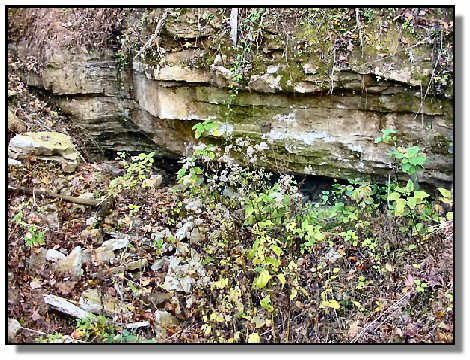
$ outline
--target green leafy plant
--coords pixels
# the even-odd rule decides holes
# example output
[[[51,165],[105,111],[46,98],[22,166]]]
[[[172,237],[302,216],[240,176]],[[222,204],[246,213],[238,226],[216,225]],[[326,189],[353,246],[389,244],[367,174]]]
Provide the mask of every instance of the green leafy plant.
[[[154,161],[155,151],[147,154],[143,153],[133,157],[128,162],[127,155],[123,152],[118,152],[118,158],[126,171],[125,174],[114,179],[110,182],[108,191],[111,196],[115,196],[121,193],[122,191],[130,189],[139,184],[142,186],[145,180],[149,178],[151,173]]]
[[[115,327],[110,323],[106,317],[101,315],[99,316],[92,315],[81,319],[77,319],[76,326],[76,332],[83,340],[88,341],[109,342],[115,335]]]
[[[381,131],[383,135],[375,139],[375,143],[379,143],[394,144],[393,148],[391,149],[389,153],[400,165],[402,171],[409,175],[413,175],[422,170],[424,165],[426,161],[426,156],[421,150],[418,146],[414,146],[406,148],[402,147],[397,147],[397,142],[396,131],[391,129],[385,129]]]
[[[417,206],[421,204],[426,203],[425,199],[430,195],[424,191],[414,190],[414,185],[412,181],[408,180],[406,187],[395,186],[394,191],[388,195],[387,200],[395,202],[394,210],[396,216],[404,215],[407,210],[410,211],[414,210]]]
[[[212,135],[217,136],[219,135],[218,126],[218,125],[211,120],[207,119],[208,120],[204,120],[204,122],[195,124],[192,128],[192,130],[194,130],[196,140],[197,139],[198,139],[203,135],[208,133]]]
[[[416,292],[421,293],[425,291],[425,290],[428,286],[428,284],[420,280],[416,279],[414,282]]]
[[[57,332],[52,334],[47,334],[46,336],[42,336],[36,339],[35,340],[36,343],[63,343],[64,339],[64,335],[60,333]]]
[[[39,231],[35,225],[30,225],[24,237],[26,246],[31,247],[45,245],[45,239],[44,232],[40,230]]]

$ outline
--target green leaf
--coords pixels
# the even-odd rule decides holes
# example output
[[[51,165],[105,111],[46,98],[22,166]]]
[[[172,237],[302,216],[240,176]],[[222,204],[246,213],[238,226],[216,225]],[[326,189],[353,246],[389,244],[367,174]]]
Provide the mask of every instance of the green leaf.
[[[265,258],[265,262],[268,264],[270,264],[274,266],[274,268],[278,268],[280,265],[282,263],[278,260],[272,257],[269,256]]]
[[[271,247],[271,250],[278,256],[280,256],[282,253],[283,252],[281,248],[277,245],[273,244]]]
[[[297,291],[296,289],[292,289],[291,291],[290,298],[291,302],[297,295]]]
[[[453,212],[448,212],[446,215],[446,219],[450,221],[451,220],[453,220]]]
[[[417,146],[413,146],[413,147],[406,148],[408,149],[406,150],[409,157],[410,158],[414,157],[420,150],[421,149]]]
[[[324,300],[323,300],[320,307],[329,307],[335,309],[335,310],[340,309],[340,304],[335,300],[333,299],[328,301]]]
[[[410,209],[414,209],[417,203],[417,198],[415,197],[408,197],[407,200],[407,204]]]
[[[282,285],[286,284],[286,282],[285,275],[283,274],[278,274],[277,276],[279,281],[281,284]]]
[[[429,197],[429,193],[428,195],[425,191],[414,191],[414,197],[420,200],[421,202],[424,198]]]
[[[403,164],[402,167],[403,172],[408,173],[406,174],[410,175],[414,174],[415,170],[414,172],[414,168],[411,164],[405,163],[407,164]]]
[[[401,198],[400,194],[398,192],[394,192],[392,193],[388,196],[388,200],[391,201],[395,201]]]
[[[411,164],[421,166],[426,162],[426,155],[424,154],[420,154],[414,157],[410,158],[410,160],[409,160]]]
[[[404,209],[405,209],[406,201],[405,199],[398,199],[396,202],[395,214],[396,216],[400,216],[403,215]]]
[[[181,168],[177,173],[177,179],[179,179],[186,175],[186,170],[185,168]]]
[[[382,132],[384,135],[385,136],[389,136],[389,135],[397,133],[397,131],[393,129],[383,129]]]
[[[375,137],[374,143],[380,143],[382,141],[382,137],[377,137],[376,139]]]
[[[260,342],[260,338],[259,334],[255,333],[253,333],[249,335],[248,338],[247,342],[250,343],[258,343]]]
[[[260,305],[264,308],[269,312],[272,312],[274,309],[271,303],[270,295],[266,295],[260,302]]]
[[[442,196],[446,198],[450,198],[451,196],[451,192],[448,190],[444,188],[438,188],[438,190],[441,194]]]
[[[409,179],[405,188],[405,191],[410,192],[414,190],[414,185],[412,181],[410,180]]]
[[[264,288],[267,284],[271,278],[271,276],[267,270],[266,269],[262,269],[264,270],[261,270],[260,275],[256,278],[255,279],[253,284],[255,288],[260,289]]]

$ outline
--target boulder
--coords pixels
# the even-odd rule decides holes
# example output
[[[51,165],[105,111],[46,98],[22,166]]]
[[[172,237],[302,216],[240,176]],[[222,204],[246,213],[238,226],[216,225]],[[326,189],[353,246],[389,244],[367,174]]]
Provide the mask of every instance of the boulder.
[[[54,132],[25,132],[27,133],[17,135],[12,138],[9,144],[8,151],[10,157],[14,159],[21,159],[33,156],[39,159],[58,162],[62,165],[63,171],[69,173],[74,172],[80,161],[80,156],[69,136],[62,133]]]
[[[82,264],[83,262],[83,251],[81,247],[77,245],[71,252],[68,256],[60,260],[56,264],[56,271],[62,273],[69,274],[72,278],[76,279],[80,278],[83,274]]]

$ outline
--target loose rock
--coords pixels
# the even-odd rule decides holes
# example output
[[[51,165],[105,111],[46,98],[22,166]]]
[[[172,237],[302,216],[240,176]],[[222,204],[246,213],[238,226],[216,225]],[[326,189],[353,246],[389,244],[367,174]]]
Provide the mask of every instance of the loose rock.
[[[20,323],[15,319],[9,318],[8,321],[8,342],[14,342],[17,334],[22,327]]]
[[[71,252],[68,256],[63,259],[59,260],[56,264],[56,270],[60,272],[70,274],[74,279],[80,278],[83,274],[82,266],[83,258],[83,251],[81,247],[77,245]]]
[[[102,294],[98,289],[88,289],[83,292],[81,296],[79,301],[80,307],[84,309],[89,312],[96,313],[100,313],[104,312],[109,315],[113,315],[121,313],[129,315],[126,304],[121,303],[119,300],[106,294]]]
[[[88,312],[75,305],[71,303],[67,300],[63,298],[51,294],[49,295],[44,295],[44,302],[49,305],[61,312],[74,317],[79,318],[84,318],[88,316]]]
[[[47,252],[45,248],[41,248],[37,251],[33,251],[29,262],[29,267],[31,272],[34,273],[41,273],[44,269],[47,263],[46,256]]]
[[[184,239],[188,236],[194,225],[195,224],[191,221],[188,221],[180,228],[176,231],[175,238],[179,240],[183,240]]]
[[[138,259],[140,260],[133,261],[127,264],[126,266],[126,270],[131,271],[139,269],[144,268],[148,263],[147,259]]]
[[[163,181],[163,179],[162,175],[158,174],[159,175],[152,175],[150,179],[145,179],[142,183],[142,187],[147,188],[152,188],[154,189],[159,188]]]
[[[151,324],[147,321],[142,321],[144,322],[139,322],[131,323],[127,324],[126,327],[128,329],[138,329],[144,327],[149,327],[150,325]]]
[[[21,159],[33,156],[37,157],[38,159],[55,161],[60,163],[64,171],[68,173],[75,171],[80,161],[80,156],[68,135],[56,132],[25,132],[27,133],[17,135],[11,139],[8,149],[9,156],[15,159]]]
[[[155,313],[155,324],[158,325],[162,326],[164,328],[168,328],[178,324],[178,322],[177,318],[170,314],[169,312],[161,310],[156,310]]]
[[[55,262],[59,260],[64,259],[66,256],[60,252],[54,249],[48,249],[46,253],[46,259],[49,261]]]

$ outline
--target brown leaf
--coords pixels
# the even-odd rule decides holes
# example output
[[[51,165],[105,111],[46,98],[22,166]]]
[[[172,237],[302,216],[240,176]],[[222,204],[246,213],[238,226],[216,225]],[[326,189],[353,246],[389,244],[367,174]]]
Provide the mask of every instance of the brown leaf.
[[[414,284],[414,279],[409,273],[408,276],[406,280],[405,281],[405,285],[410,288],[412,288]]]
[[[82,335],[83,334],[79,331],[75,330],[71,335],[72,338],[76,340],[80,339]]]
[[[31,318],[33,321],[36,321],[42,318],[41,317],[39,314],[39,310],[38,308],[34,308],[32,311]]]
[[[61,294],[63,295],[67,295],[68,294],[72,291],[75,286],[76,282],[71,281],[67,281],[65,282],[59,283],[58,282],[56,286]]]
[[[113,296],[114,298],[116,295],[116,289],[112,287],[109,287],[107,291],[109,295]]]
[[[350,338],[354,338],[359,332],[359,320],[356,320],[351,323],[348,331],[348,335]]]

